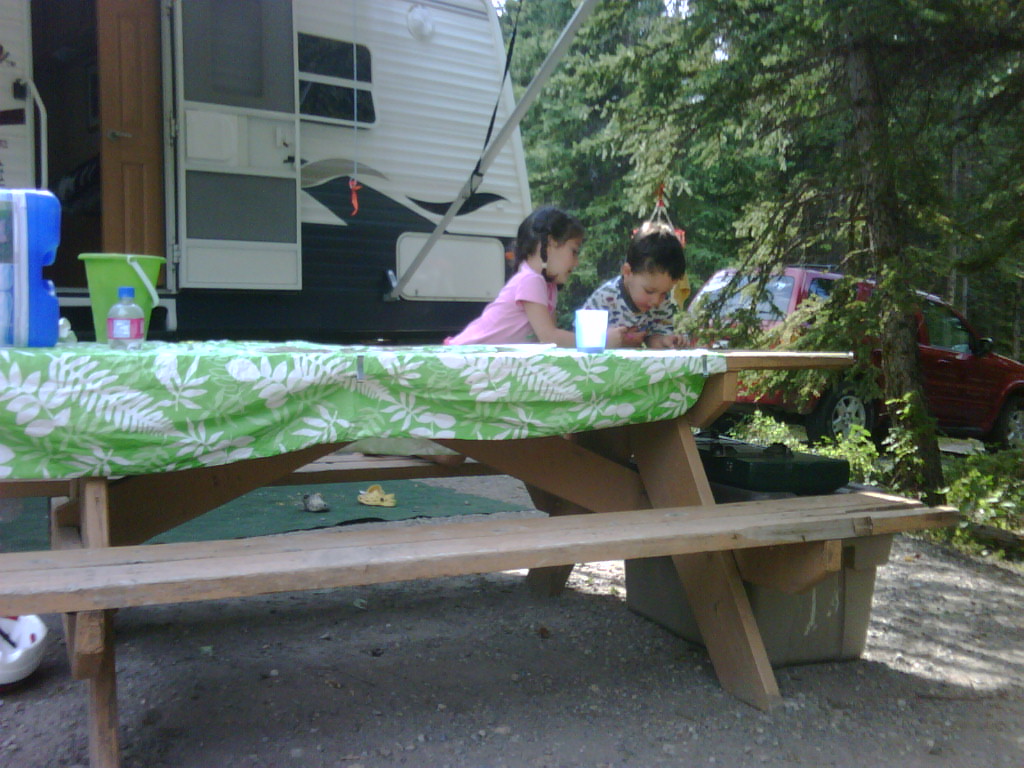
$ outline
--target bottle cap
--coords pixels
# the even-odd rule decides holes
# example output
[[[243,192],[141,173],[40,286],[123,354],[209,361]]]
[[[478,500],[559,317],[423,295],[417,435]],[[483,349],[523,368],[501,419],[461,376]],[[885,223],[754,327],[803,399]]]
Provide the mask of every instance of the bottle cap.
[[[135,292],[134,287],[130,286],[122,286],[118,288],[118,295],[119,299],[128,298],[134,299]]]

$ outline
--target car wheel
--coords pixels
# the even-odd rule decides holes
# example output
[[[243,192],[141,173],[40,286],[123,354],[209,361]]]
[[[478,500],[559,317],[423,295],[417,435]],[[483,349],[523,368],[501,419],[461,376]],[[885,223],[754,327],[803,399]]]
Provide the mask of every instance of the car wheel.
[[[1009,398],[1004,405],[996,422],[992,435],[993,441],[1007,448],[1024,448],[1024,398],[1018,396]]]
[[[875,429],[875,413],[873,405],[858,394],[851,386],[847,385],[830,391],[821,398],[817,407],[805,420],[805,427],[809,443],[814,443],[823,440],[833,440],[848,435],[854,425],[862,427],[870,433]]]

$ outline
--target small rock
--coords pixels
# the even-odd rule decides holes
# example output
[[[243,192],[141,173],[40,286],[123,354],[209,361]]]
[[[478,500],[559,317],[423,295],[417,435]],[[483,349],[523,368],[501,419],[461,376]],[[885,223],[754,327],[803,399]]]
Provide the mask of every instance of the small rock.
[[[319,492],[302,495],[303,509],[308,512],[319,513],[329,512],[329,507]]]

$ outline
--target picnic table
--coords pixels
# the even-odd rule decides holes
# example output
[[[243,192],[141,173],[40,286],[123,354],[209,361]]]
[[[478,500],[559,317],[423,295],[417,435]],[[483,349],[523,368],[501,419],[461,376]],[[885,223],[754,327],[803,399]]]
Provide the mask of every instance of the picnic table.
[[[842,369],[852,362],[846,354],[816,353],[621,350],[592,355],[546,345],[386,347],[226,342],[147,343],[141,351],[124,353],[93,343],[47,349],[0,349],[0,491],[5,495],[65,495],[51,507],[51,551],[0,554],[0,614],[63,613],[72,674],[89,682],[90,758],[94,768],[119,766],[112,616],[118,608],[526,568],[533,587],[557,594],[574,562],[671,556],[721,684],[742,700],[767,710],[781,700],[742,582],[735,552],[749,549],[763,556],[747,559],[742,578],[805,585],[835,564],[822,554],[837,540],[947,525],[957,519],[952,509],[930,509],[913,500],[869,493],[716,505],[697,451],[692,429],[712,423],[734,400],[740,371],[811,368]],[[527,484],[538,507],[550,514],[542,518],[313,532],[227,541],[145,545],[147,540],[261,486],[315,478],[312,468],[348,444],[366,438],[430,439],[471,459],[466,466],[512,475]],[[371,459],[345,467],[332,463],[323,479],[376,477]],[[411,477],[459,471],[412,460],[390,469]]]

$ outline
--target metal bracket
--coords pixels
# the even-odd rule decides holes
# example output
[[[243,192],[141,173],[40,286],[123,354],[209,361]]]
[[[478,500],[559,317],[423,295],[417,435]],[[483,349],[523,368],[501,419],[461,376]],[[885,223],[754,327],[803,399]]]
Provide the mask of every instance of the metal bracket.
[[[399,298],[397,289],[398,283],[398,279],[396,273],[391,269],[385,271],[385,280],[388,287],[385,291],[382,298],[386,302],[396,302]]]

